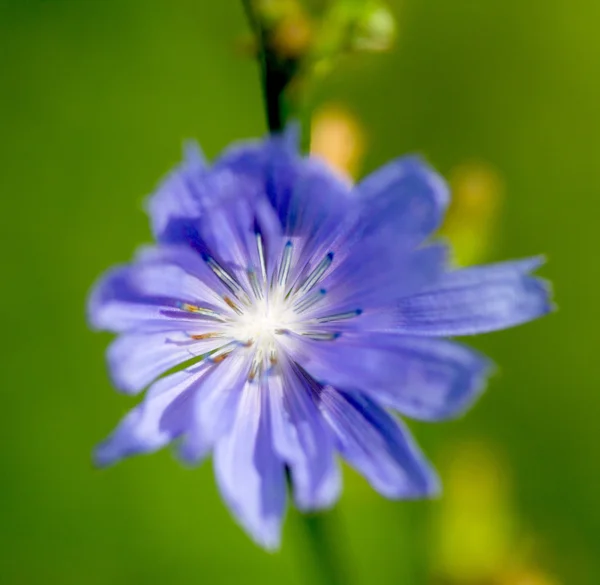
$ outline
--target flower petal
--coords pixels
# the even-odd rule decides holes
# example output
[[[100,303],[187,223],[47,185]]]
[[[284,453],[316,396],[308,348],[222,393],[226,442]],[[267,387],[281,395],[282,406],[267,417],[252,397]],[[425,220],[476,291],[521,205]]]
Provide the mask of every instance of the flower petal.
[[[402,373],[396,377],[396,382],[377,389],[373,389],[372,395],[388,406],[411,418],[429,421],[446,420],[460,415],[469,409],[485,388],[486,381],[492,370],[492,363],[481,354],[461,344],[444,340],[401,337],[398,341],[395,354],[397,357],[396,368]]]
[[[192,339],[187,333],[179,331],[167,332],[160,331],[123,334],[114,340],[108,349],[107,356],[110,371],[113,382],[120,390],[130,394],[134,394],[140,391],[160,375],[170,369],[191,359],[199,357],[224,344],[223,340],[218,338],[211,338],[200,340]]]
[[[246,383],[249,369],[251,354],[240,350],[232,353],[223,363],[214,366],[209,374],[204,378],[201,389],[197,394],[191,407],[193,411],[193,423],[180,444],[179,453],[182,459],[188,463],[194,464],[200,461],[206,453],[222,436],[230,431],[234,423],[242,393],[243,388]]]
[[[371,238],[332,268],[332,272],[320,284],[326,292],[326,302],[315,307],[315,316],[324,316],[328,314],[360,309],[360,310],[388,308],[392,317],[392,309],[398,300],[434,284],[442,275],[446,264],[447,248],[439,244],[430,245],[408,253],[394,253],[392,242],[383,238]]]
[[[274,449],[283,460],[291,469],[296,507],[304,511],[321,509],[331,507],[339,497],[341,486],[341,476],[335,459],[332,438],[315,403],[315,397],[318,390],[312,381],[296,368],[295,372],[287,368],[279,374],[270,376],[268,390],[271,409]]]
[[[169,225],[171,221],[181,218],[198,217],[201,212],[201,200],[208,195],[202,184],[207,172],[206,163],[197,143],[188,143],[184,151],[185,161],[167,177],[159,187],[156,193],[146,200],[146,209],[150,217],[153,234],[159,241]]]
[[[230,312],[229,308],[220,294],[226,290],[202,261],[192,251],[182,247],[145,248],[139,255],[135,264],[127,266],[120,266],[106,273],[96,284],[91,292],[87,307],[88,319],[94,328],[118,332],[137,330],[169,330],[181,328],[193,329],[194,324],[198,324],[199,316],[177,310],[180,302],[188,302],[208,308]]]
[[[299,342],[305,347],[296,351],[295,358],[320,383],[351,391],[363,393],[409,417],[431,421],[452,418],[464,412],[476,399],[484,388],[486,379],[491,369],[491,363],[479,353],[460,344],[449,341],[407,337],[393,334],[355,334],[348,333],[333,341],[326,342],[312,341]]]
[[[190,274],[178,266],[170,264],[154,263],[150,264],[139,264],[131,267],[131,276],[132,284],[137,292],[145,298],[162,298],[167,299],[170,305],[178,306],[182,303],[187,303],[205,308],[217,309],[221,311],[228,311],[228,306],[216,292],[217,287],[213,285],[212,287],[205,282]]]
[[[363,200],[363,210],[360,227],[362,238],[374,233],[389,231],[396,234],[398,247],[402,246],[408,249],[422,242],[440,226],[449,200],[448,188],[442,178],[417,157],[404,157],[393,161],[371,174],[356,187],[357,196]]]
[[[175,373],[156,382],[149,390],[143,402],[126,415],[111,436],[97,447],[94,456],[96,464],[103,466],[111,465],[128,456],[156,451],[182,434],[188,428],[190,421],[191,401],[206,371],[205,367],[201,367]]]
[[[93,288],[88,301],[87,310],[88,320],[93,327],[99,330],[107,330],[115,332],[120,332],[135,328],[144,322],[169,321],[162,311],[173,307],[168,305],[166,299],[145,297],[134,288],[131,277],[131,268],[127,266],[119,266],[109,271],[103,275]]]
[[[539,257],[525,260],[463,269],[448,273],[438,284],[419,294],[401,300],[398,306],[395,330],[410,335],[443,336],[469,335],[503,329],[527,322],[552,311],[548,282],[528,274],[543,262]]]
[[[337,447],[348,463],[360,472],[378,492],[389,498],[405,499],[432,496],[438,494],[439,486],[437,477],[412,440],[409,434],[400,422],[394,419],[369,398],[357,394],[343,393],[328,386],[322,389],[321,398],[321,410],[336,437]]]
[[[209,255],[214,257],[230,271],[234,274],[239,282],[243,282],[249,287],[246,281],[248,268],[258,269],[259,264],[257,241],[257,233],[260,233],[267,246],[267,256],[278,255],[282,247],[281,226],[275,212],[269,203],[263,192],[265,186],[257,186],[246,181],[243,176],[237,175],[228,170],[213,171],[210,179],[211,189],[220,193],[219,199],[212,204],[205,215],[198,221],[198,235]]]
[[[233,514],[238,521],[249,533],[257,543],[270,550],[279,547],[282,518],[284,513],[286,491],[284,467],[274,451],[271,436],[271,427],[266,389],[254,384],[248,384],[244,389],[234,425],[231,432],[217,442],[214,454],[215,475],[223,496]]]
[[[293,129],[288,129],[285,135],[272,137],[268,140],[234,148],[224,154],[215,165],[215,169],[228,169],[244,180],[248,189],[256,189],[267,196],[268,201],[277,214],[286,241],[291,239],[295,245],[294,271],[290,276],[294,279],[314,254],[323,256],[355,221],[358,207],[354,198],[350,197],[351,187],[347,180],[336,173],[319,159],[299,157]]]
[[[303,159],[299,156],[296,128],[290,125],[282,135],[272,136],[265,140],[259,141],[251,141],[227,149],[215,163],[214,169],[226,169],[243,177],[245,181],[250,182],[260,189],[265,191],[269,201],[279,216],[281,225],[285,225],[288,213],[290,195],[297,177],[299,166]]]

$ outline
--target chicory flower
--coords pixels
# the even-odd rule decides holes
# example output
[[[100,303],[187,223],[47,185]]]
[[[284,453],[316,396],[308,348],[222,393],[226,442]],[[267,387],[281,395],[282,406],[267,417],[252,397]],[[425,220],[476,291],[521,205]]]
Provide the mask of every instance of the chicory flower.
[[[141,249],[130,264],[110,270],[96,286],[89,300],[89,319],[94,327],[119,334],[108,350],[109,368],[116,388],[133,395],[148,388],[142,402],[128,414],[95,454],[98,464],[107,465],[134,454],[152,452],[174,441],[183,460],[195,464],[212,452],[217,483],[234,517],[265,548],[277,548],[286,500],[286,475],[290,478],[295,506],[306,511],[331,507],[342,490],[338,454],[363,475],[377,491],[389,498],[429,497],[438,491],[438,479],[399,419],[390,410],[415,419],[434,421],[455,417],[465,411],[481,393],[491,366],[487,358],[466,346],[443,338],[499,330],[537,318],[551,309],[547,284],[530,274],[543,262],[538,258],[458,270],[449,268],[447,246],[430,238],[442,221],[449,197],[444,180],[418,158],[397,158],[354,186],[318,160],[300,156],[288,134],[231,147],[210,167],[195,148],[188,149],[185,162],[164,181],[147,205],[156,245]]]

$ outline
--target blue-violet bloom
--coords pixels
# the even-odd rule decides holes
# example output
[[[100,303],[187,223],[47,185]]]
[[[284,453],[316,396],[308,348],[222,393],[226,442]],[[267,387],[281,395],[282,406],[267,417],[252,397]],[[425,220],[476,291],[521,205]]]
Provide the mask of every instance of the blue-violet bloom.
[[[450,196],[445,181],[418,158],[399,158],[354,186],[318,160],[301,156],[291,133],[231,147],[209,167],[197,148],[188,147],[185,160],[162,184],[146,204],[157,245],[140,249],[132,263],[112,269],[97,283],[89,300],[88,314],[92,326],[119,334],[107,351],[113,383],[126,394],[137,394],[149,386],[143,401],[127,415],[94,455],[99,465],[107,465],[133,454],[152,452],[176,440],[180,458],[197,464],[212,450],[216,481],[233,515],[258,543],[269,549],[278,547],[286,500],[286,475],[290,478],[295,506],[304,511],[328,508],[338,499],[342,487],[337,453],[362,474],[375,489],[388,498],[416,498],[434,495],[440,489],[436,475],[392,410],[415,419],[437,422],[464,413],[480,393],[491,365],[480,353],[443,337],[468,335],[506,328],[537,318],[551,309],[547,284],[530,273],[542,264],[540,257],[458,270],[449,269],[447,247],[429,239],[442,220]]]

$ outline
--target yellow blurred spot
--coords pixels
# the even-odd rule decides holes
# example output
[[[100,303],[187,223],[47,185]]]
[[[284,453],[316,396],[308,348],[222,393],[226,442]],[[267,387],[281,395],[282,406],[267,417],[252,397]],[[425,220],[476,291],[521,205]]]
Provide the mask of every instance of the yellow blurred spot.
[[[299,58],[306,54],[311,46],[313,34],[313,25],[300,3],[295,0],[255,0],[257,12],[264,24],[265,28],[268,32],[270,48],[280,57],[289,58]]]
[[[365,147],[365,137],[363,129],[356,118],[347,109],[339,105],[328,104],[319,109],[313,116],[311,126],[311,144],[310,149],[311,153],[324,159],[334,168],[351,177],[356,177],[361,162]]]
[[[533,551],[536,541],[522,531],[517,510],[513,502],[509,466],[498,451],[482,441],[473,441],[457,444],[447,450],[443,470],[445,494],[439,505],[439,511],[434,520],[432,570],[435,577],[450,585],[560,585],[558,581],[542,572],[533,558]]]
[[[496,453],[482,443],[467,443],[458,446],[448,454],[449,463],[444,475],[445,493],[441,501],[441,509],[436,522],[436,543],[434,563],[435,572],[453,583],[482,583],[513,562],[512,547],[515,528],[515,520],[510,501],[510,484],[506,467]]]
[[[496,226],[501,207],[504,188],[500,175],[490,164],[478,162],[461,164],[451,172],[450,179],[452,198],[446,220],[440,233],[452,243],[455,256],[456,265],[465,266],[478,263],[485,259],[494,243]]]
[[[499,580],[498,585],[560,585],[559,582],[535,570],[527,570],[517,571],[506,575]]]
[[[312,40],[312,31],[311,24],[304,15],[299,14],[298,16],[283,19],[274,29],[271,41],[272,46],[278,55],[289,58],[298,58],[305,54],[309,48]]]

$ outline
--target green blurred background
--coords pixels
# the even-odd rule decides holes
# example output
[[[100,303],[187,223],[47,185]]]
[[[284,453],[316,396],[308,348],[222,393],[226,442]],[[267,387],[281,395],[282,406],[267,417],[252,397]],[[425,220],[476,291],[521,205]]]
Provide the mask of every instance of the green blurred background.
[[[259,550],[231,520],[215,489],[210,462],[193,471],[180,466],[169,452],[134,459],[102,472],[91,468],[90,451],[134,402],[111,390],[102,356],[110,336],[89,333],[84,318],[85,295],[99,273],[114,263],[126,261],[138,244],[150,239],[141,201],[179,156],[183,139],[197,136],[209,158],[233,140],[265,133],[261,95],[255,63],[241,53],[239,39],[248,32],[240,2],[197,0],[0,0],[0,226],[2,257],[2,422],[0,429],[0,584],[144,584],[315,583],[316,577],[300,515],[288,513],[282,551],[273,555]],[[438,425],[411,425],[448,487],[440,502],[387,502],[347,469],[344,496],[331,518],[354,584],[547,585],[598,585],[600,581],[599,363],[600,327],[598,243],[600,200],[600,3],[596,0],[407,0],[390,3],[399,24],[395,50],[345,59],[317,92],[318,103],[337,102],[354,114],[367,140],[362,173],[404,152],[421,151],[448,177],[458,168],[488,169],[505,195],[494,211],[493,246],[477,251],[477,260],[488,261],[545,252],[550,260],[543,273],[554,281],[561,310],[543,321],[476,340],[501,366],[486,395],[464,420]],[[481,222],[466,220],[464,229],[481,229]]]

